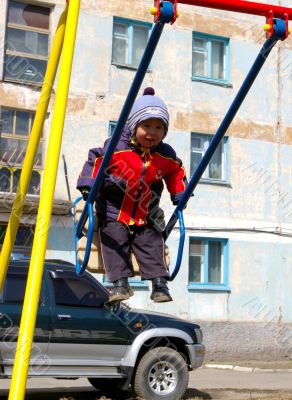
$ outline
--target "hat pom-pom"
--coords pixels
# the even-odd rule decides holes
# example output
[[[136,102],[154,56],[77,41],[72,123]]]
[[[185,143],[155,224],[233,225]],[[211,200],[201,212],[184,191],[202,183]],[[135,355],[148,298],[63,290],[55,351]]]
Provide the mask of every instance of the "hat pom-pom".
[[[152,87],[148,87],[144,89],[143,96],[146,95],[150,95],[154,96],[155,95],[155,91]]]

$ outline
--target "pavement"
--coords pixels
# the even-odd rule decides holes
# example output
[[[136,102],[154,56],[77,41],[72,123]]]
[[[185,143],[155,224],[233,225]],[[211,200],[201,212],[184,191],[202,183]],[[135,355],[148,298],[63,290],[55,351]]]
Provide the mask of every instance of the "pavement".
[[[192,398],[197,397],[207,399],[234,399],[235,394],[237,399],[255,398],[250,395],[271,394],[287,393],[292,400],[292,373],[291,362],[282,364],[272,363],[267,363],[263,365],[250,363],[234,364],[206,364],[202,367],[194,371],[191,371],[189,375],[189,384],[186,398]],[[86,378],[80,378],[75,380],[57,379],[40,377],[27,379],[26,394],[55,393],[61,394],[79,392],[86,393],[95,391]],[[0,379],[0,400],[5,399],[9,391],[10,383],[10,379]],[[241,397],[245,394],[248,397]]]

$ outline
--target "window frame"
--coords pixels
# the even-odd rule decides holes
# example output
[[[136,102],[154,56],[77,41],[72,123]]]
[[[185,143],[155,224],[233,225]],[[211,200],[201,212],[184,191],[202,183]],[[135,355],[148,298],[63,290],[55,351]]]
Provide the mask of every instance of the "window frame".
[[[79,279],[74,277],[51,277],[53,289],[54,303],[56,307],[63,307],[93,309],[100,308],[101,306],[102,300],[100,296],[95,298],[94,304],[84,303],[80,303],[81,299],[89,294],[94,292],[96,295],[99,293],[96,287],[92,283],[87,280],[83,279]],[[61,286],[66,287],[70,292],[70,296],[75,296],[70,298],[68,297],[67,301],[61,301],[58,292],[58,286],[57,288],[58,283],[61,283]],[[73,282],[73,286],[77,284],[81,290],[86,289],[91,291],[87,291],[79,300],[75,291],[76,287],[71,287]],[[70,300],[76,300],[76,302],[70,302]]]
[[[212,35],[200,32],[193,31],[192,36],[192,81],[198,81],[231,87],[230,66],[230,38],[222,36]],[[224,65],[225,79],[216,79],[211,76],[211,66],[212,68],[211,59],[211,42],[218,41],[223,42],[225,46],[225,56]],[[207,77],[198,75],[195,75],[195,71],[193,71],[194,49],[195,51],[194,41],[195,37],[206,41],[207,51],[207,65],[208,75]]]
[[[117,124],[117,121],[111,120],[110,120],[108,124],[108,137],[111,138],[113,134],[115,128]]]
[[[45,8],[49,10],[49,18],[48,29],[41,28],[14,23],[8,21],[9,5],[10,0],[7,0],[7,5],[5,25],[5,35],[4,58],[3,77],[3,81],[6,82],[18,83],[22,85],[33,86],[39,87],[43,85],[43,80],[39,82],[32,80],[27,80],[15,79],[12,77],[7,77],[5,71],[5,65],[7,56],[12,56],[24,58],[41,61],[46,61],[46,68],[49,59],[51,43],[51,28],[52,20],[51,16],[52,12],[52,7],[45,4],[36,3],[28,1],[12,0],[18,3]],[[23,52],[16,50],[10,50],[7,48],[8,38],[8,32],[9,28],[36,33],[45,34],[48,36],[48,52],[47,56],[44,56],[36,54]],[[40,72],[38,70],[37,74]]]
[[[36,112],[35,110],[29,110],[4,106],[0,104],[0,146],[2,139],[13,140],[19,140],[27,142],[26,149],[30,139],[31,133]],[[29,119],[28,134],[26,135],[16,133],[16,126],[17,112],[22,112],[29,113]],[[13,115],[12,132],[2,132],[2,123],[1,125],[2,110],[12,111]],[[40,176],[40,186],[42,181],[42,174],[44,166],[44,140],[43,135],[41,135],[39,145],[41,149],[41,166],[34,165],[32,172],[37,172]],[[4,162],[0,160],[0,170],[3,168],[7,168],[12,173],[18,170],[22,171],[23,162],[17,163],[18,162],[12,163]],[[0,190],[0,193],[16,193],[17,190],[13,191],[13,174],[11,174],[10,190],[4,192]],[[35,194],[29,193],[29,195],[34,196],[38,196],[41,194]]]
[[[101,308],[108,299],[108,295],[102,286],[100,286],[93,282],[96,279],[86,274],[80,277],[76,277],[75,273],[71,271],[59,269],[53,270],[53,269],[48,270],[49,278],[49,284],[51,289],[53,304],[54,308],[60,307],[64,307],[74,309],[92,309]],[[67,284],[67,280],[77,282],[77,286],[84,283],[86,285],[91,287],[98,295],[93,305],[81,305],[79,301],[75,304],[70,304],[62,305],[56,302],[57,298],[55,290],[56,287],[55,284],[59,279]],[[69,285],[70,290],[72,290],[70,287]]]
[[[211,178],[206,176],[208,169],[207,167],[199,181],[199,182],[204,183],[221,185],[230,186],[230,171],[229,167],[230,163],[230,154],[229,156],[230,151],[229,136],[224,136],[222,143],[222,152],[221,156],[222,168],[222,178],[220,179]],[[202,133],[198,132],[191,132],[190,139],[190,177],[194,175],[195,170],[192,170],[192,154],[194,153],[192,149],[192,141],[196,136],[201,140],[203,139],[209,142],[208,148],[210,145],[210,143],[215,135]],[[201,150],[202,158],[206,152],[202,147]],[[208,168],[210,164],[209,162]],[[199,148],[198,151],[199,153]]]
[[[133,64],[132,55],[133,57],[133,27],[135,26],[148,28],[148,41],[152,30],[153,24],[147,22],[119,17],[113,17],[112,36],[112,46],[111,61],[111,65],[119,67],[137,70],[140,62],[140,60],[137,66]],[[128,63],[127,64],[115,62],[113,61],[114,47],[114,23],[127,25],[127,33],[128,45],[127,49],[128,53]],[[147,70],[151,70],[150,65]]]
[[[190,255],[191,257],[190,247],[192,239],[198,241],[204,242],[204,256],[203,278],[203,282],[196,282],[190,281],[188,276],[188,290],[200,290],[221,291],[230,292],[229,281],[229,241],[227,238],[205,237],[199,237],[191,235],[189,238],[189,252],[188,256],[189,270],[190,268]],[[221,266],[222,268],[222,283],[208,283],[208,273],[209,269],[208,260],[208,255],[209,243],[213,241],[221,242],[222,246],[222,255],[223,261]]]
[[[21,271],[8,271],[6,279],[3,286],[2,295],[0,298],[0,303],[6,306],[22,306],[26,292],[27,276],[27,272]],[[8,282],[11,286],[16,287],[15,283],[12,285],[10,281],[17,281],[21,284],[18,286],[18,293],[19,299],[7,301],[8,300],[6,296]],[[40,292],[38,303],[39,306],[45,306],[45,299],[44,282],[42,282]]]

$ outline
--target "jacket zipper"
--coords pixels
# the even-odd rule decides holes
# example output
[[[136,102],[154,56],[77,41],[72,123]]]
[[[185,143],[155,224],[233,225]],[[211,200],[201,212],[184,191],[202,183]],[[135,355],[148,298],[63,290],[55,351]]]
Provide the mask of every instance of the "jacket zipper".
[[[131,221],[134,220],[138,205],[141,196],[144,180],[145,172],[146,168],[145,167],[145,163],[143,159],[142,162],[142,170],[141,179],[138,191],[137,198],[135,202],[131,217]]]

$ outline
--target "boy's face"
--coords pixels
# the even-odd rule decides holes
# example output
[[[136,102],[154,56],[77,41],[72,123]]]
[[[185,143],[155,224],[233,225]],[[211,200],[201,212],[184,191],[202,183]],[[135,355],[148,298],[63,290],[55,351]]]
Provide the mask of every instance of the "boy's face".
[[[151,118],[141,122],[137,125],[136,134],[136,139],[139,144],[144,147],[150,148],[159,144],[163,139],[165,135],[165,128],[163,122],[159,119],[155,118]]]

